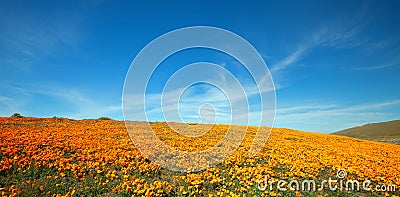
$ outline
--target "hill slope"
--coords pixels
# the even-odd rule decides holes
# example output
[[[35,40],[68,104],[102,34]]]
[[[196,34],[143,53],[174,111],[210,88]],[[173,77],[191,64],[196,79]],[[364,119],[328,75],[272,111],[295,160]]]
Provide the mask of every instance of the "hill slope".
[[[147,159],[133,143],[126,130],[125,122],[112,120],[73,120],[57,118],[0,118],[0,196],[288,196],[292,197],[307,196],[400,196],[400,191],[383,192],[375,190],[366,190],[354,191],[348,191],[343,188],[332,191],[326,184],[322,191],[311,190],[311,185],[305,190],[292,191],[284,185],[285,192],[277,188],[277,179],[297,182],[301,185],[307,180],[315,180],[318,184],[324,180],[337,179],[339,171],[344,172],[343,183],[358,176],[360,180],[371,180],[371,186],[386,184],[387,189],[391,185],[400,186],[400,146],[326,134],[321,134],[278,128],[272,130],[267,142],[256,156],[250,157],[248,151],[257,132],[257,127],[249,127],[239,147],[227,158],[216,166],[201,171],[182,173],[168,170],[148,160],[161,156],[168,159],[178,159],[177,165],[189,163],[188,158],[201,163],[200,157],[172,157],[166,154],[145,132],[150,129],[167,145],[176,150],[198,152],[218,144],[226,134],[229,125],[215,125],[203,136],[196,138],[180,135],[171,129],[167,123],[158,122],[149,124],[142,122],[129,122],[128,127],[133,127],[133,134],[142,137],[154,151]],[[178,130],[196,128],[201,130],[209,125],[194,125],[185,128],[183,124],[172,123]],[[265,181],[263,190],[258,188],[260,181]],[[241,126],[231,126],[235,129]],[[207,157],[212,160],[217,157]]]
[[[400,144],[400,120],[395,120],[393,121],[367,124],[362,126],[355,127],[332,133],[332,134],[352,137],[370,140],[377,141],[381,141]]]

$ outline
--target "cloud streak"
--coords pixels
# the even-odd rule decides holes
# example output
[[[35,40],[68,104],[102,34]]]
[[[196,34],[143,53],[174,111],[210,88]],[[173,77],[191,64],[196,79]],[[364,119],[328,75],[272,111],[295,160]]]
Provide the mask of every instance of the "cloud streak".
[[[300,46],[300,47],[288,56],[282,60],[275,64],[273,66],[271,70],[272,73],[275,73],[279,71],[283,70],[297,62],[304,54],[307,48],[303,46]]]
[[[17,85],[4,87],[0,87],[8,96],[0,96],[0,105],[3,105],[2,110],[0,115],[7,116],[15,112],[19,112],[23,115],[30,116],[38,116],[37,108],[41,108],[43,114],[40,115],[49,117],[54,116],[59,116],[76,119],[89,118],[96,118],[102,116],[113,116],[122,119],[122,109],[120,104],[106,104],[94,99],[87,95],[82,90],[63,86],[49,85],[43,86],[42,85],[30,85]],[[58,110],[50,109],[46,102],[39,105],[32,104],[38,99],[42,100],[43,99],[58,103]],[[52,115],[47,112],[43,112],[44,111],[52,111]]]
[[[367,71],[372,71],[381,70],[386,68],[393,67],[400,65],[400,63],[386,63],[384,64],[373,66],[355,67],[354,70]]]
[[[271,70],[273,74],[277,74],[278,72],[289,68],[293,66],[300,61],[307,53],[311,53],[315,49],[320,47],[324,48],[339,49],[337,50],[343,49],[356,48],[364,45],[368,43],[364,40],[358,38],[363,29],[367,26],[367,22],[363,21],[363,19],[366,11],[362,11],[353,21],[349,21],[347,25],[338,25],[334,23],[322,25],[318,28],[313,30],[305,35],[294,51],[290,52],[286,57],[274,64],[272,66]]]
[[[10,2],[4,4],[0,11],[4,15],[0,20],[0,24],[2,27],[0,34],[0,62],[4,68],[9,70],[28,71],[32,70],[32,65],[43,59],[47,56],[62,52],[62,53],[66,53],[68,47],[74,46],[82,40],[83,33],[80,26],[84,17],[76,12],[73,13],[66,10],[60,10],[55,14],[50,12],[46,18],[53,18],[50,20],[45,20],[38,15],[39,10],[34,9],[27,11],[24,7],[14,3]],[[58,17],[57,14],[68,15],[68,17]]]
[[[293,128],[306,130],[306,128],[313,131],[328,133],[366,123],[382,121],[389,119],[396,119],[395,114],[388,112],[388,108],[400,108],[400,99],[380,102],[349,106],[346,107],[337,105],[311,105],[297,106],[286,108],[281,108],[277,110],[277,120],[276,120],[278,127],[285,125],[291,126]],[[325,128],[332,128],[328,130]]]

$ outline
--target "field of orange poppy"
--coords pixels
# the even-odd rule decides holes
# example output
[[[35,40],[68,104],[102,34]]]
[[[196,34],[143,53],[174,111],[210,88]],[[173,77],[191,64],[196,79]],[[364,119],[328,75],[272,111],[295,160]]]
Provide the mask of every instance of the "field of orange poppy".
[[[174,172],[163,168],[147,159],[135,147],[129,136],[123,121],[107,120],[73,120],[62,118],[0,118],[0,192],[2,196],[399,196],[400,176],[400,145],[389,144],[327,134],[319,134],[280,128],[273,129],[267,142],[256,156],[250,157],[247,153],[257,128],[249,126],[245,137],[238,149],[223,162],[213,167],[197,172]],[[204,150],[214,145],[226,133],[227,125],[216,125],[207,133],[198,139],[179,136],[164,123],[151,123],[151,126],[158,136],[169,146],[179,150],[192,151]],[[314,180],[316,188],[302,188],[304,180]],[[359,182],[359,188],[342,188],[350,180]],[[147,123],[137,122],[133,125],[137,130],[146,129]],[[345,172],[345,176],[338,177],[338,170]],[[291,184],[298,181],[299,185]]]

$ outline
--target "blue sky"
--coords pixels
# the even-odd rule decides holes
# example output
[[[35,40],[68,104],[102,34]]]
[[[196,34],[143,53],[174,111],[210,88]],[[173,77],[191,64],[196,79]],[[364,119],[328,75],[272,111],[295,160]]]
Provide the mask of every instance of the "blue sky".
[[[175,29],[198,25],[219,27],[234,32],[249,41],[260,53],[270,69],[276,88],[277,108],[275,126],[327,133],[361,124],[399,119],[400,107],[400,90],[398,86],[400,69],[400,3],[396,1],[284,1],[280,2],[266,1],[243,2],[219,1],[201,1],[197,2],[175,1],[158,2],[152,1],[141,2],[81,1],[68,2],[44,1],[0,1],[0,116],[9,116],[17,111],[25,116],[46,117],[59,116],[79,119],[106,116],[122,120],[121,99],[125,76],[132,61],[143,47],[157,37]],[[199,50],[184,53],[176,57],[174,63],[190,63],[206,58],[210,61],[235,69],[236,63],[221,54]],[[238,78],[246,77],[237,69]]]

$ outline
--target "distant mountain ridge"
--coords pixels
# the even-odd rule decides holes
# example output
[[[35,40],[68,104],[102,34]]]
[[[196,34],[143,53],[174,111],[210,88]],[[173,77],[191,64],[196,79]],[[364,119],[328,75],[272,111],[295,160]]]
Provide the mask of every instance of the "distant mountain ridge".
[[[375,123],[371,123],[364,125],[351,128],[339,131],[333,133],[331,134],[353,137],[358,138],[375,141],[389,142],[390,143],[400,144],[400,120],[394,120],[392,121]]]

